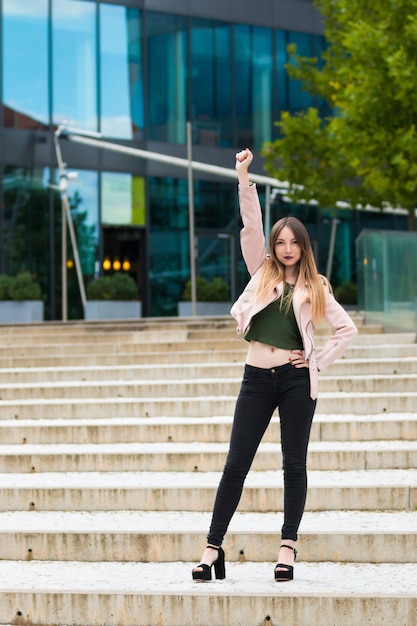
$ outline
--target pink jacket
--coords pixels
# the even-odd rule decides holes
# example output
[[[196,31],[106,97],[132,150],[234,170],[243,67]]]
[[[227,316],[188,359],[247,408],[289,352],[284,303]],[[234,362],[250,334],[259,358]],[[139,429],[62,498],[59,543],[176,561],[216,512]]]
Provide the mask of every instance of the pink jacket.
[[[284,283],[277,284],[275,293],[263,301],[253,302],[253,294],[259,279],[261,268],[267,256],[263,229],[262,216],[256,185],[248,187],[239,186],[240,209],[244,227],[241,231],[241,241],[242,253],[251,278],[245,289],[231,309],[231,315],[236,319],[238,336],[242,338],[248,330],[252,317],[281,295]],[[324,285],[326,302],[324,318],[334,330],[334,334],[329,338],[322,349],[316,354],[314,339],[314,327],[310,303],[303,300],[305,293],[302,289],[297,288],[294,293],[293,302],[294,313],[302,338],[304,349],[304,358],[309,361],[310,383],[310,394],[313,399],[317,398],[318,392],[318,371],[322,371],[341,355],[358,331],[351,318],[330,292],[328,288]]]

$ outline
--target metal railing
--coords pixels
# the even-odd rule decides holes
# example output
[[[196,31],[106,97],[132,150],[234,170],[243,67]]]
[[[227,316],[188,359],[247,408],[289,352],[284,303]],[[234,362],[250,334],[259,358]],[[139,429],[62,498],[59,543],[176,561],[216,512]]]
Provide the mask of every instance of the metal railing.
[[[73,173],[67,171],[67,166],[62,157],[60,139],[64,138],[77,143],[102,149],[118,152],[136,157],[163,163],[167,163],[188,170],[189,215],[191,291],[192,315],[196,315],[196,289],[194,217],[193,184],[193,171],[203,172],[216,175],[220,177],[237,180],[235,168],[227,168],[192,160],[191,129],[191,123],[187,122],[187,159],[172,156],[101,140],[101,134],[82,130],[61,124],[55,132],[54,141],[60,177],[59,185],[53,187],[60,191],[62,206],[62,320],[67,321],[68,310],[67,293],[67,225],[70,235],[81,298],[84,309],[86,304],[86,296],[77,243],[68,197],[68,181]],[[266,187],[265,232],[269,233],[270,225],[271,188],[278,188],[283,193],[289,188],[289,184],[267,176],[251,173],[251,181]]]

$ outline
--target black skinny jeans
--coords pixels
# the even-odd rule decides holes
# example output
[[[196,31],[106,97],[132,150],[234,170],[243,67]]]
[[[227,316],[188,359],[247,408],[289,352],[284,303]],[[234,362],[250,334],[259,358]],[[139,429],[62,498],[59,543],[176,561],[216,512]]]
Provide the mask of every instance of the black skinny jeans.
[[[310,396],[309,368],[296,368],[289,363],[284,365],[269,369],[258,368],[246,364],[242,383],[236,406],[228,455],[217,493],[207,543],[220,546],[240,499],[245,479],[262,438],[276,407],[279,410],[284,477],[284,521],[281,532],[282,539],[297,540],[297,532],[304,510],[307,488],[306,458],[311,426],[316,404]]]

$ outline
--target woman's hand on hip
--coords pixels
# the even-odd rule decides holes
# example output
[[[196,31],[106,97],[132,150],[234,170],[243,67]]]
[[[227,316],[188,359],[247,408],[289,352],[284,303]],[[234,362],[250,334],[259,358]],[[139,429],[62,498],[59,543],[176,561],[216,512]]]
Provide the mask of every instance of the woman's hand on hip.
[[[289,362],[295,367],[298,368],[307,368],[309,367],[309,363],[306,359],[305,361],[302,350],[292,350],[289,358]]]

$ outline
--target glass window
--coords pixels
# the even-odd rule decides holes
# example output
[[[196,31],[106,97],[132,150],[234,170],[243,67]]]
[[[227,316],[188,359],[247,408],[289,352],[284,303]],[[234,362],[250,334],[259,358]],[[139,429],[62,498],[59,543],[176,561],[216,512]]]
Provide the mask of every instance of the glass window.
[[[177,303],[181,300],[185,285],[190,276],[190,246],[188,212],[188,184],[186,179],[158,178],[150,178],[150,218],[153,226],[150,235],[150,254],[152,305],[152,315],[177,315]],[[195,222],[196,234],[197,270],[200,275],[210,279],[220,275],[231,284],[235,282],[229,277],[235,270],[236,263],[231,263],[230,258],[235,259],[238,248],[235,244],[233,231],[239,232],[240,218],[237,207],[237,197],[235,184],[200,181],[196,180],[195,185]],[[247,283],[247,271],[245,267],[245,278]]]
[[[314,106],[314,98],[310,93],[302,89],[302,85],[300,81],[292,79],[289,81],[288,94],[288,110],[292,113],[304,110],[311,106]],[[297,54],[306,57],[312,57],[315,55],[314,46],[314,36],[308,34],[302,33],[288,32],[288,44],[296,44],[297,48]]]
[[[276,67],[276,80],[277,96],[278,118],[279,118],[282,111],[287,110],[288,106],[288,74],[285,66],[288,61],[287,48],[288,43],[287,40],[287,32],[285,31],[279,30],[275,32]]]
[[[188,184],[186,179],[162,178],[150,177],[149,182],[151,231],[150,236],[150,264],[151,272],[150,276],[152,315],[177,315],[177,303],[181,298],[185,283],[189,276],[189,242],[188,219]]]
[[[13,277],[21,271],[29,271],[40,284],[44,296],[48,297],[50,278],[51,251],[50,240],[48,170],[43,168],[34,168],[12,165],[5,165],[3,172],[3,210],[0,222],[1,230],[0,234],[1,252],[1,272]],[[50,302],[46,301],[46,316],[50,317]]]
[[[12,276],[21,271],[29,271],[41,277],[46,281],[47,271],[47,257],[45,253],[48,248],[47,242],[48,232],[48,188],[45,183],[46,177],[42,168],[33,170],[29,167],[6,165],[4,169],[4,176],[3,181],[4,195],[2,243],[2,255],[5,273]]]
[[[147,17],[146,28],[148,64],[148,100],[149,122],[149,139],[174,143],[186,143],[187,102],[187,38],[186,19],[180,16],[148,12]]]
[[[142,65],[141,50],[141,24],[139,11],[119,6],[100,4],[100,77],[101,131],[105,136],[130,139],[135,138],[142,138],[144,122]]]
[[[102,224],[111,225],[130,225],[141,226],[145,225],[145,181],[143,177],[136,176],[126,173],[118,173],[106,172],[102,174],[101,181]]]
[[[4,120],[5,126],[27,129],[37,129],[45,127],[48,123],[49,118],[48,103],[48,38],[47,34],[48,22],[48,0],[3,0],[3,76]]]
[[[191,34],[191,71],[194,141],[198,144],[232,146],[232,90],[231,67],[231,27],[220,23],[214,23],[203,20],[193,20]]]
[[[97,75],[96,52],[96,12],[94,3],[76,0],[53,0],[52,11],[53,47],[53,119],[55,124],[65,123],[88,130],[97,131],[97,92],[96,79]]]
[[[98,218],[98,173],[94,171],[78,170],[76,182],[69,182],[68,189],[68,194],[77,240],[82,271],[87,276],[94,276],[95,262],[98,258],[99,223]],[[68,257],[70,258],[72,254],[71,242],[68,245]],[[75,266],[73,270],[75,274]]]
[[[243,25],[237,25],[235,29],[235,82],[236,86],[235,105],[238,128],[237,144],[241,146],[250,146],[257,149],[266,141],[271,140],[273,116],[273,80],[272,30],[263,28]]]
[[[237,228],[240,224],[240,216],[236,213],[237,197],[235,185],[228,183],[217,183],[201,180],[194,180],[195,223],[197,228],[224,229],[229,229],[232,225]]]

